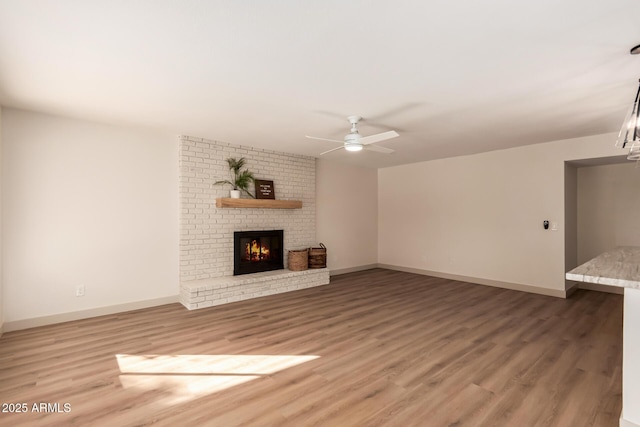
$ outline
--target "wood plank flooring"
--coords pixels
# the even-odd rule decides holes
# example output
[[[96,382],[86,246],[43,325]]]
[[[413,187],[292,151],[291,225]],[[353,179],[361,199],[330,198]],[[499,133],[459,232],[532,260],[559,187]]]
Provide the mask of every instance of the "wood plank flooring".
[[[330,285],[189,312],[177,304],[7,333],[0,340],[0,403],[27,404],[27,413],[0,413],[0,426],[310,426],[315,425],[342,426],[618,426],[621,400],[622,296],[581,290],[567,300],[387,270],[377,269],[333,277]]]

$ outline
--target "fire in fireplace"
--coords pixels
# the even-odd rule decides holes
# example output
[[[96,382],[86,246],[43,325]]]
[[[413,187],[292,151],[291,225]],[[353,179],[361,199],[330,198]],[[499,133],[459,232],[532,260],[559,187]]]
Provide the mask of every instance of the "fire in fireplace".
[[[239,275],[280,269],[284,269],[283,260],[283,230],[268,230],[266,231],[252,231],[234,232],[234,275]]]
[[[263,237],[259,239],[253,239],[249,242],[244,242],[245,249],[244,254],[241,258],[241,262],[252,261],[266,261],[270,260],[270,244],[269,239]]]

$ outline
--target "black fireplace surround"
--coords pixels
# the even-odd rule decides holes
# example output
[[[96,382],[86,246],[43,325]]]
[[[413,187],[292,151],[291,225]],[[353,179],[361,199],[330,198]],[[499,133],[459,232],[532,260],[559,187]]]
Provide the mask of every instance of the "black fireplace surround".
[[[234,232],[234,275],[240,275],[280,269],[284,269],[283,258],[283,230],[261,230],[259,231],[250,231]]]

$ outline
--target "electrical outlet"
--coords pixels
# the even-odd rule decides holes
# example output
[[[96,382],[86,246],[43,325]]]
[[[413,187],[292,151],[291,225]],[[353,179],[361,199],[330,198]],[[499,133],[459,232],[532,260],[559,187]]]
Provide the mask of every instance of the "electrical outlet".
[[[83,297],[85,294],[85,289],[84,285],[77,285],[76,288],[76,297]]]

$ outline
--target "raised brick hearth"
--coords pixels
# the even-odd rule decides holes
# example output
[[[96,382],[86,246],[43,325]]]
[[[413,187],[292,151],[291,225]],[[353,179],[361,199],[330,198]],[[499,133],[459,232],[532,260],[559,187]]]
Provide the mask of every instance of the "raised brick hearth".
[[[181,285],[180,300],[182,304],[190,310],[213,306],[285,292],[328,284],[330,279],[328,269],[311,269],[303,271],[280,270],[237,276],[230,276],[184,282]]]

